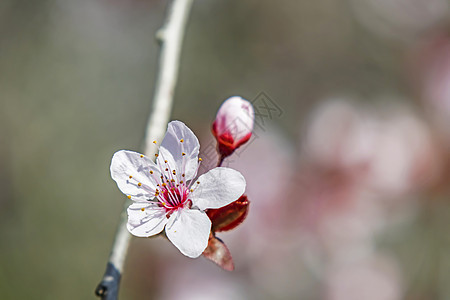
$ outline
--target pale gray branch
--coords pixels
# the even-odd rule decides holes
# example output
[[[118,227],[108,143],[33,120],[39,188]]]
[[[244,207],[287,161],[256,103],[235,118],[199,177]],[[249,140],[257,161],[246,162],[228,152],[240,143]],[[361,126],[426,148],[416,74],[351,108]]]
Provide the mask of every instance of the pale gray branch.
[[[153,100],[153,105],[146,128],[145,147],[144,153],[151,158],[157,153],[157,146],[152,141],[162,139],[168,123],[172,107],[174,92],[177,80],[182,43],[187,21],[193,1],[194,0],[174,0],[170,7],[165,25],[158,31],[157,37],[161,44],[158,73]],[[97,287],[96,294],[104,300],[111,300],[118,299],[118,293],[121,276],[131,235],[128,232],[126,228],[127,218],[126,207],[121,215],[121,218],[103,279]]]

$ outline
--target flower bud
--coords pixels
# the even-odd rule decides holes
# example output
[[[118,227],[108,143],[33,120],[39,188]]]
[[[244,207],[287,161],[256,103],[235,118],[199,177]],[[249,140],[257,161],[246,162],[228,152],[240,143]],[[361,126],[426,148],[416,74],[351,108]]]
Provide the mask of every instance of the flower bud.
[[[219,109],[212,127],[212,131],[218,143],[218,151],[222,158],[224,158],[230,155],[239,147],[251,138],[254,122],[254,110],[252,104],[248,101],[238,96],[234,96],[226,100]]]
[[[208,209],[206,212],[212,223],[212,228],[210,229],[214,232],[219,232],[232,230],[243,222],[247,216],[249,207],[249,201],[246,195],[242,195],[239,199],[223,207],[216,209]]]

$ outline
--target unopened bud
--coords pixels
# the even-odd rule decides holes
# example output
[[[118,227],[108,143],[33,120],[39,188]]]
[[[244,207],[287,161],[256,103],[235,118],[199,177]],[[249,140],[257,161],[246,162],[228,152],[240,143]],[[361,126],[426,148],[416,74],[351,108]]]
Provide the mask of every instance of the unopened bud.
[[[233,229],[242,223],[246,218],[248,213],[249,207],[249,201],[246,195],[242,195],[239,199],[223,207],[216,209],[208,209],[206,212],[212,223],[212,231],[215,232],[228,231]]]
[[[212,127],[212,131],[218,143],[218,151],[223,158],[224,158],[230,155],[239,147],[251,138],[254,122],[254,110],[252,105],[249,101],[237,96],[226,99],[219,109]]]

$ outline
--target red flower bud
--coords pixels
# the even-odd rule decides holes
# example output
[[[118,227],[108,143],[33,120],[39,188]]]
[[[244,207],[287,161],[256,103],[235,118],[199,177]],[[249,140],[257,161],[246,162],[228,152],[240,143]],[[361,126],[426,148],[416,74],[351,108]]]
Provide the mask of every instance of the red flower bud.
[[[254,122],[254,110],[252,104],[248,101],[238,96],[234,96],[224,101],[218,111],[212,127],[212,131],[218,143],[218,151],[222,158],[224,158],[230,155],[239,147],[251,138]]]
[[[206,212],[208,216],[212,222],[212,232],[228,231],[236,227],[244,221],[248,213],[249,201],[246,195],[242,195],[239,199],[223,207],[216,209],[208,209]]]

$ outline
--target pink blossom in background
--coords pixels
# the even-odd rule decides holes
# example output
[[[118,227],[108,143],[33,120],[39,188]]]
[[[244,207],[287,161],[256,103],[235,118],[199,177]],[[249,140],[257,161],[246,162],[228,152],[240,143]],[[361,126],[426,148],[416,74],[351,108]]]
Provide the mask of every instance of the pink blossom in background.
[[[331,100],[321,105],[311,117],[302,144],[302,159],[317,169],[324,169],[326,173],[335,172],[340,176],[385,196],[394,197],[415,191],[429,185],[438,177],[440,170],[440,151],[439,146],[429,127],[410,106],[402,104],[394,104],[390,101],[379,107],[374,107],[358,105],[351,101],[339,100]]]
[[[165,300],[236,300],[242,300],[249,299],[247,283],[242,282],[236,274],[224,272],[208,262],[207,264],[195,264],[197,265],[179,263],[171,265],[171,268],[165,268],[161,275],[162,283],[158,299]]]
[[[306,160],[327,168],[346,170],[354,172],[364,172],[369,160],[374,147],[374,136],[376,133],[373,127],[370,116],[363,108],[358,106],[354,102],[342,99],[333,99],[322,103],[313,112],[309,117],[309,121],[306,125],[305,137],[301,139],[302,157]]]
[[[367,181],[369,186],[377,192],[389,197],[395,197],[413,193],[421,190],[432,184],[437,180],[441,170],[442,159],[438,143],[432,133],[428,125],[410,107],[403,105],[390,105],[384,107],[377,112],[377,118],[375,122],[377,129],[375,145],[377,145],[373,150],[371,157]]]
[[[368,263],[360,264],[364,259],[377,255],[376,237],[395,226],[399,222],[411,222],[417,213],[417,201],[413,196],[435,184],[441,173],[442,157],[440,147],[431,129],[412,108],[399,100],[383,102],[383,106],[372,106],[344,100],[334,100],[325,102],[311,115],[302,140],[301,159],[296,178],[297,183],[292,185],[292,195],[298,195],[299,202],[295,211],[299,214],[297,225],[303,243],[302,256],[309,269],[321,280],[328,283],[327,299],[372,299],[401,299],[403,295],[401,284],[401,273],[393,267],[396,271],[385,274],[385,269],[379,269],[376,264]],[[391,281],[385,279],[393,273],[396,277]],[[374,294],[373,290],[385,288]]]
[[[324,300],[398,300],[403,299],[403,284],[400,271],[395,261],[388,257],[381,255],[376,255],[358,259],[350,263],[332,265],[326,275]]]
[[[439,32],[426,39],[411,51],[411,55],[408,67],[413,75],[412,80],[414,85],[419,87],[418,92],[423,104],[425,110],[428,114],[430,123],[437,128],[447,145],[450,143],[450,35],[445,32]]]

